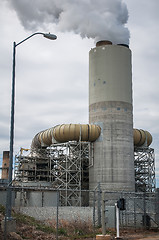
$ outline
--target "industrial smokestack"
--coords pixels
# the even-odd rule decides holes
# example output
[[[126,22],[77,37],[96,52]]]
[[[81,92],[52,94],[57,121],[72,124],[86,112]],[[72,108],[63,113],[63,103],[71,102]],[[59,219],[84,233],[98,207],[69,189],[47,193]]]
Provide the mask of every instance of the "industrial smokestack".
[[[9,151],[3,151],[3,155],[2,170],[2,175],[1,179],[8,179],[9,165]]]
[[[101,134],[94,144],[94,165],[90,168],[89,175],[89,182],[90,190],[94,190],[99,182],[101,185],[101,189],[107,191],[135,191],[134,164],[134,156],[133,133],[132,97],[132,84],[131,61],[131,52],[128,47],[121,45],[113,45],[108,41],[99,41],[95,48],[91,49],[89,57],[89,122],[101,126]]]

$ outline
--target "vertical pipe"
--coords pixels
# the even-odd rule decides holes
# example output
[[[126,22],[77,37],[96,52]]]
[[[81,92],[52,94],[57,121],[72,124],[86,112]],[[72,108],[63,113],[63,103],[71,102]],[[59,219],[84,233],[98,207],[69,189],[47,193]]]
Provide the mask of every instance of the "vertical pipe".
[[[1,179],[8,179],[9,164],[9,151],[3,151],[3,157],[2,168]]]
[[[101,227],[101,192],[100,183],[98,183],[98,227]]]
[[[50,163],[50,170],[49,174],[50,182],[52,181],[51,176],[52,176],[51,171],[51,149],[49,149],[49,153]]]
[[[66,146],[66,152],[67,150],[66,155],[66,174],[65,172],[66,176],[66,187],[65,194],[66,192],[65,206],[69,205],[68,204],[68,158],[70,158],[70,149],[71,147],[67,141]]]
[[[81,170],[82,166],[81,161],[82,161],[81,154],[82,149],[81,142],[81,134],[82,128],[81,130],[82,126],[80,124],[80,138],[79,142],[80,146],[80,169],[79,167],[80,171],[80,177],[79,175],[80,181],[79,182],[80,186],[78,187],[80,187],[79,192],[79,205],[81,208],[81,183],[82,185],[81,177],[82,171]]]

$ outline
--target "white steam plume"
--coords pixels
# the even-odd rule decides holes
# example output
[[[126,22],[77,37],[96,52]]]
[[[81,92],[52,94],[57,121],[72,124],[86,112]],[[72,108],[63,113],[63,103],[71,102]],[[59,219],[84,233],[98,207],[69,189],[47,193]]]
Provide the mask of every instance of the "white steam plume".
[[[39,27],[46,27],[46,24],[51,23],[56,24],[57,30],[63,32],[68,31],[72,31],[77,34],[79,34],[83,38],[92,38],[96,41],[101,40],[109,40],[115,43],[120,43],[129,44],[129,30],[124,26],[127,22],[128,18],[128,11],[125,3],[121,0],[36,0],[32,1],[24,0],[8,0],[10,4],[16,11],[19,18],[24,27],[29,30],[38,30]]]

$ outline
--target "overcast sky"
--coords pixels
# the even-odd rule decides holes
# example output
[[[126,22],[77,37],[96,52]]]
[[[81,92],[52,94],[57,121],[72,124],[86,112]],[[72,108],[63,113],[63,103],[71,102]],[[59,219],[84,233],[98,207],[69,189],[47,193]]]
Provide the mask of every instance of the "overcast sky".
[[[59,28],[57,26],[57,12],[52,13],[54,10],[52,3],[59,1],[45,0],[36,0],[29,5],[31,1],[21,0],[0,0],[0,29],[1,31],[0,48],[0,153],[2,159],[2,152],[9,149],[10,109],[11,88],[12,66],[12,50],[14,41],[19,42],[36,31],[49,32],[56,34],[59,38],[55,41],[51,41],[44,38],[40,35],[35,36],[16,48],[16,101],[15,124],[15,134],[14,153],[17,153],[21,147],[29,148],[34,135],[40,131],[61,123],[88,123],[88,64],[89,50],[95,46],[95,41],[91,37],[92,31],[89,36],[83,39],[86,23],[77,32],[75,24],[73,31],[68,31],[70,26],[66,26],[66,31],[63,27],[62,22]],[[156,169],[156,177],[159,178],[159,113],[158,108],[159,102],[159,96],[158,92],[159,86],[159,33],[158,29],[159,23],[159,0],[124,0],[127,6],[129,17],[128,22],[120,32],[128,36],[127,27],[130,33],[130,47],[132,51],[133,93],[134,128],[147,130],[153,135],[153,142],[151,146],[155,149]],[[44,2],[49,3],[47,10],[50,14],[46,21],[45,15],[47,13],[44,11],[42,18],[33,18],[34,14],[33,8],[42,9]],[[123,8],[124,19],[120,16],[120,20],[127,22],[126,9]],[[103,0],[95,1],[101,4],[102,9]],[[94,21],[98,21],[98,18],[93,17]],[[83,0],[79,3],[86,2],[92,2]],[[70,3],[77,2],[74,0],[70,1]],[[82,5],[79,11],[83,11]],[[22,4],[28,2],[28,5]],[[78,33],[83,30],[82,34]],[[50,17],[54,14],[54,18]],[[33,22],[29,22],[31,18]],[[74,16],[77,16],[76,11]]]

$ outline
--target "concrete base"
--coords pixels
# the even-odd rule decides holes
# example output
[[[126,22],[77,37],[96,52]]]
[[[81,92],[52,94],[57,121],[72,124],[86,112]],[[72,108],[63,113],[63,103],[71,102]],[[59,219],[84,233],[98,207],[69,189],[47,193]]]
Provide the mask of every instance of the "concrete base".
[[[16,220],[14,219],[6,220],[6,229],[5,226],[5,219],[3,219],[1,223],[1,228],[4,233],[5,229],[7,234],[11,232],[15,232],[16,230]]]
[[[96,235],[96,240],[111,240],[111,236],[109,235]]]

